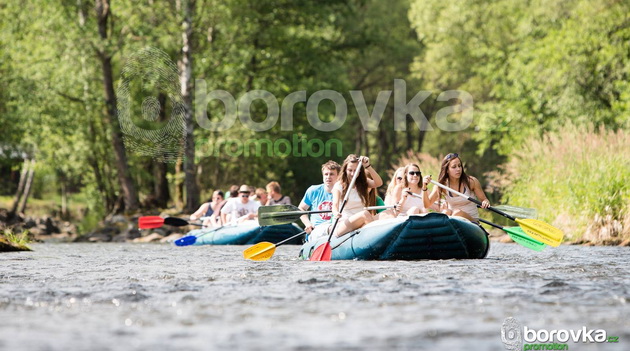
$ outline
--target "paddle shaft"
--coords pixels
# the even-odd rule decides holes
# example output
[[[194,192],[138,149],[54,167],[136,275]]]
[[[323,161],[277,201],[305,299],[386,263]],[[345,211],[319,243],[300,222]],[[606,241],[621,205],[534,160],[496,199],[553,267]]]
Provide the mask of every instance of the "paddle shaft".
[[[354,174],[350,184],[349,185],[343,201],[339,211],[340,215],[345,207],[345,206],[348,201],[350,193],[352,190],[355,184],[357,178],[362,166],[362,160],[363,159],[359,158],[357,167]],[[340,216],[336,218],[327,240],[327,244],[329,245],[341,215]]]
[[[481,207],[483,203],[478,200],[471,197],[469,197],[464,194],[446,186],[438,182],[431,180],[432,181],[430,182],[439,187],[449,191],[464,198],[465,198],[470,201]],[[485,208],[505,217],[513,221],[516,221],[515,217],[512,216],[491,206]]]
[[[194,237],[199,238],[223,228],[224,227],[230,225],[228,224],[226,225],[220,226],[216,228],[214,228],[210,230],[199,235]],[[241,219],[247,216],[247,214],[236,219],[237,222]]]
[[[494,223],[488,221],[481,218],[479,218],[479,222],[480,221],[486,224],[496,228],[499,229],[503,230],[504,228],[501,226]]]

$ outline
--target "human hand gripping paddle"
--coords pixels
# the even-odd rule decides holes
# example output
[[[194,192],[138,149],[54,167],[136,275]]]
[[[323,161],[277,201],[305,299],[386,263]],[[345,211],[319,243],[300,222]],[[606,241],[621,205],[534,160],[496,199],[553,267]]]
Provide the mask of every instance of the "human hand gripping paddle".
[[[492,211],[518,223],[525,233],[537,240],[548,245],[555,247],[559,246],[562,241],[564,235],[561,230],[542,221],[534,219],[522,219],[516,218],[491,206],[485,209]],[[433,180],[430,182],[439,187],[465,198],[481,207],[482,203],[478,200],[468,196]]]
[[[502,230],[506,232],[514,242],[523,246],[530,249],[537,251],[542,251],[547,245],[541,242],[530,237],[519,227],[504,227],[485,220],[480,218],[479,220],[484,223],[494,227]],[[535,210],[532,209],[522,208],[511,206],[496,206],[495,208],[497,209],[501,207],[509,208],[513,208],[515,212],[510,212],[510,210],[505,210],[505,212],[513,216],[518,215],[514,213],[526,214],[535,215]],[[410,192],[407,192],[412,196],[422,198],[421,195]]]
[[[300,216],[321,213],[329,213],[333,210],[323,210],[303,211],[298,207],[291,205],[274,205],[270,206],[261,206],[258,211],[259,219],[259,223],[261,226],[286,224],[295,222],[302,217]],[[390,205],[392,206],[372,206],[363,208],[366,210],[376,210],[392,208],[396,206]]]
[[[357,178],[362,166],[362,158],[359,158],[359,161],[351,182],[348,187],[341,206],[339,210],[340,215],[336,218],[329,235],[326,243],[319,246],[313,253],[310,258],[310,261],[331,261],[332,250],[330,242],[340,218],[344,208],[348,200],[350,192],[351,192],[355,184]]]
[[[303,214],[324,213],[328,213],[333,211],[331,210],[301,211],[298,207],[291,205],[275,205],[271,206],[263,206],[259,208],[259,225],[277,225],[291,223],[297,221]],[[289,241],[306,233],[306,230],[276,244],[268,242],[261,242],[243,251],[244,258],[259,261],[263,261],[267,260],[273,256],[276,247],[280,246]],[[366,210],[374,210],[387,209],[395,207],[393,204],[388,206],[372,206],[363,208]]]

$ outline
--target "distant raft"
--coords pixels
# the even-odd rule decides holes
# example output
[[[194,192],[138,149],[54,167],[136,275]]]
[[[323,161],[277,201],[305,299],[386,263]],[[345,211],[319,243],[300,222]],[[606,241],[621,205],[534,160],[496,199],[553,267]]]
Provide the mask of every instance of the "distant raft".
[[[193,235],[198,237],[193,245],[251,245],[266,241],[274,243],[283,240],[299,233],[303,230],[295,224],[289,224],[269,226],[259,226],[257,221],[246,221],[238,225],[227,225],[218,229],[214,228],[205,228],[190,231],[187,235]],[[286,243],[288,244],[301,245],[304,239],[301,236]]]
[[[480,259],[486,257],[489,249],[489,240],[486,232],[477,225],[462,218],[449,216],[439,213],[430,213],[422,215],[415,215],[373,222],[357,230],[338,238],[334,237],[331,241],[332,251],[332,260],[427,260],[450,259]],[[300,257],[307,260],[315,249],[326,242],[328,236],[323,236],[304,244],[300,252]]]

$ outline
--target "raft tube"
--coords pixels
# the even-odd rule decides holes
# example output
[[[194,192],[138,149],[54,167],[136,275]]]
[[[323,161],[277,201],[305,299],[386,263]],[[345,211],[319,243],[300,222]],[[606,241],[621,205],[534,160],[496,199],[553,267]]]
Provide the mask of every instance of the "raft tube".
[[[489,247],[489,240],[485,231],[477,225],[460,217],[452,217],[439,213],[429,213],[427,214],[401,217],[373,222],[355,231],[349,233],[339,238],[333,237],[331,241],[332,253],[332,260],[426,260],[449,259],[480,259],[486,257]],[[327,241],[328,235],[304,243],[300,252],[301,259],[308,259],[314,250]]]
[[[299,233],[303,230],[295,224],[289,224],[269,226],[259,226],[257,221],[247,221],[237,225],[227,225],[218,229],[214,228],[207,228],[192,230],[186,235],[193,235],[198,237],[193,245],[250,245],[259,243],[265,241],[276,243]],[[286,243],[288,244],[301,245],[304,237],[300,236]]]

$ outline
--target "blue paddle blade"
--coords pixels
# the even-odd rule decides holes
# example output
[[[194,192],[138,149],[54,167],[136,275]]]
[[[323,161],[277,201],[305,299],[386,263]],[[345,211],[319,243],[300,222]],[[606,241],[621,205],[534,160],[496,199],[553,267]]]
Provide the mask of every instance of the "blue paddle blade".
[[[179,239],[174,242],[176,246],[186,246],[193,245],[196,241],[197,237],[192,235],[188,235],[190,236],[183,237]]]

